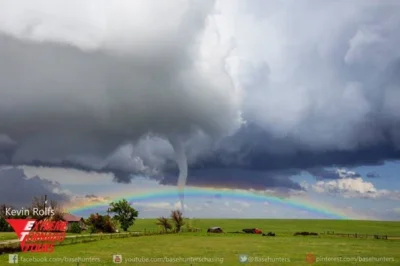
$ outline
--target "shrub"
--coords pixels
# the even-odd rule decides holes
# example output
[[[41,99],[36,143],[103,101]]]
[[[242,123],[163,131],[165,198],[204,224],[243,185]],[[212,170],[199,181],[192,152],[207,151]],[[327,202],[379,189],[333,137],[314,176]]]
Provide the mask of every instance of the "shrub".
[[[262,235],[265,236],[276,236],[275,233],[271,232],[266,233],[268,234],[263,233]]]
[[[294,236],[301,235],[305,236],[312,235],[317,236],[318,234],[319,233],[311,232],[296,232],[294,235]]]
[[[171,218],[175,226],[175,232],[180,232],[183,225],[184,226],[185,224],[182,212],[179,210],[174,210],[172,211],[171,212]]]
[[[89,226],[88,231],[90,234],[96,233],[96,228],[93,226]]]
[[[13,230],[12,228],[2,216],[0,216],[0,232],[12,232]]]
[[[21,252],[21,248],[19,244],[17,245],[5,245],[0,247],[0,255],[3,254],[12,253]]]
[[[77,223],[73,223],[69,226],[68,231],[68,232],[73,233],[77,233],[77,234],[81,233],[82,229],[80,225]]]
[[[159,217],[156,224],[163,228],[165,232],[166,232],[171,229],[172,229],[172,226],[167,218],[163,217]]]
[[[89,232],[94,233],[100,232],[107,233],[114,233],[116,230],[115,226],[115,222],[113,221],[109,215],[104,215],[104,216],[97,213],[95,214],[91,214],[87,220],[87,222],[90,227]]]

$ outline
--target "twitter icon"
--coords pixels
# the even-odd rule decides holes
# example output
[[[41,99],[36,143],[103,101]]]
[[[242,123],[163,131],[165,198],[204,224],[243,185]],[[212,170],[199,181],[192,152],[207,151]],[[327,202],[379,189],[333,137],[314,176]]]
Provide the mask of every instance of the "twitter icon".
[[[246,255],[239,255],[239,262],[242,263],[247,263],[248,261],[248,256]]]

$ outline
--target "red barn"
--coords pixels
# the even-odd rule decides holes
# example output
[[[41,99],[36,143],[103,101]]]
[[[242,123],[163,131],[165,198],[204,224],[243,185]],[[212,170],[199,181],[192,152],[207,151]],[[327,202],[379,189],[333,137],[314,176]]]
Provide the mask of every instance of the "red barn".
[[[86,228],[84,221],[85,220],[81,217],[76,216],[69,213],[63,213],[63,220],[67,222],[68,224],[68,229],[70,229],[71,225],[75,223],[80,225],[78,226],[80,226],[82,230],[85,230]]]

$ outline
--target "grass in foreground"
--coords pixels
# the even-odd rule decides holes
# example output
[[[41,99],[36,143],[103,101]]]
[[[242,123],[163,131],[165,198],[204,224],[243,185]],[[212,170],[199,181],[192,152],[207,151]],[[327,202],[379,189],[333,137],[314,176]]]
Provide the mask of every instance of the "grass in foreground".
[[[338,238],[308,237],[262,237],[258,235],[211,235],[186,233],[177,235],[163,235],[139,237],[133,237],[125,239],[106,240],[89,243],[56,247],[55,253],[49,254],[37,254],[19,253],[20,265],[52,265],[48,263],[25,263],[21,261],[23,257],[47,258],[52,257],[79,257],[84,258],[93,257],[100,258],[101,262],[91,263],[81,263],[80,266],[89,265],[114,265],[111,258],[115,254],[123,255],[123,260],[136,257],[157,258],[180,258],[198,257],[223,258],[223,265],[241,265],[238,260],[239,253],[255,257],[286,258],[290,263],[279,262],[275,263],[251,263],[251,265],[308,265],[305,261],[306,254],[311,252],[318,257],[326,256],[331,257],[359,257],[393,257],[396,262],[374,262],[369,265],[400,265],[400,245],[399,241],[364,239]],[[221,265],[221,263],[183,263],[153,262],[144,265]],[[315,265],[338,265],[338,263],[320,262]],[[8,256],[2,255],[0,261],[7,262]],[[340,263],[340,265],[359,265],[359,263]],[[64,263],[61,265],[78,265],[75,263]]]
[[[3,241],[17,239],[17,237],[15,233],[13,232],[0,232],[0,242]]]
[[[219,258],[223,259],[222,265],[242,265],[238,258],[239,254],[246,254],[250,257],[275,258],[279,257],[287,259],[291,262],[249,263],[249,265],[308,265],[305,260],[306,254],[311,252],[318,257],[393,257],[395,262],[370,262],[365,265],[400,265],[400,240],[384,240],[343,238],[324,236],[317,237],[307,236],[291,236],[296,231],[332,231],[357,233],[384,234],[389,231],[393,235],[400,235],[400,223],[352,221],[280,220],[196,220],[194,226],[202,228],[204,232],[134,237],[121,239],[114,239],[56,247],[55,252],[50,254],[41,254],[19,253],[19,265],[33,265],[37,266],[54,265],[50,262],[27,263],[22,262],[22,258],[50,258],[77,257],[86,258],[91,257],[100,258],[100,262],[82,263],[78,266],[95,265],[115,265],[112,261],[112,256],[116,254],[122,255],[124,260],[131,258],[183,258],[196,257]],[[263,237],[259,235],[235,234],[210,234],[204,233],[208,226],[221,226],[227,231],[237,231],[247,227],[258,227],[266,231],[273,231],[277,233],[277,237]],[[221,265],[218,261],[214,263],[200,262],[186,263],[182,262],[171,263],[165,262],[144,263],[144,265]],[[153,220],[138,220],[136,225],[132,229],[149,229],[150,225],[154,224],[153,228],[157,228]],[[360,262],[318,262],[313,265],[364,265]],[[9,255],[0,255],[0,265],[7,265]],[[76,265],[78,263],[62,263],[61,265]],[[134,262],[125,264],[143,264]]]

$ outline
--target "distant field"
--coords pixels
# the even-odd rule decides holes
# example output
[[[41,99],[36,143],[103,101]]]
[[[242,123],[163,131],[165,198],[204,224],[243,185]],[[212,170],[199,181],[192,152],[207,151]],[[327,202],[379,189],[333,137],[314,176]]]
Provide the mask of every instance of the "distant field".
[[[303,220],[267,219],[192,219],[187,221],[194,227],[205,229],[209,227],[216,226],[222,227],[227,232],[240,230],[244,228],[248,228],[257,227],[267,232],[272,231],[279,234],[292,234],[298,231],[311,231],[321,233],[328,231],[334,231],[340,233],[380,234],[385,234],[389,235],[400,236],[400,222],[382,221],[366,221],[344,220]],[[135,225],[130,228],[131,231],[149,229],[157,229],[156,219],[138,219],[135,224]]]
[[[253,262],[249,265],[310,265],[305,262],[306,253],[312,252],[317,257],[389,257],[394,258],[395,262],[370,262],[365,265],[400,265],[400,240],[384,240],[347,238],[324,236],[292,236],[295,231],[311,231],[319,233],[326,231],[336,231],[342,233],[379,234],[400,235],[400,222],[341,221],[321,220],[262,220],[198,219],[191,221],[192,226],[201,228],[203,232],[133,237],[122,239],[112,239],[57,247],[54,253],[45,255],[39,254],[19,253],[20,261],[19,265],[33,265],[42,266],[54,264],[48,262],[36,263],[21,263],[21,257],[47,258],[80,257],[84,258],[91,257],[101,258],[101,262],[85,263],[80,263],[79,266],[92,265],[115,265],[112,261],[112,255],[118,254],[123,256],[123,260],[136,257],[157,258],[183,258],[196,257],[223,258],[223,265],[242,265],[237,257],[241,254],[246,254],[251,257],[269,258],[286,258],[290,263],[281,262],[259,263]],[[272,231],[276,233],[277,237],[264,237],[259,235],[243,234],[206,234],[206,229],[210,226],[220,226],[226,231],[237,231],[247,227],[257,227],[267,232]],[[155,219],[140,219],[130,231],[156,230]],[[146,265],[221,265],[220,263],[195,262],[191,263],[169,263],[164,261],[144,263]],[[364,265],[359,262],[318,262],[313,265]],[[8,255],[0,255],[0,265],[7,265]],[[62,265],[78,265],[75,263],[62,263]],[[139,265],[143,263],[135,263]]]

